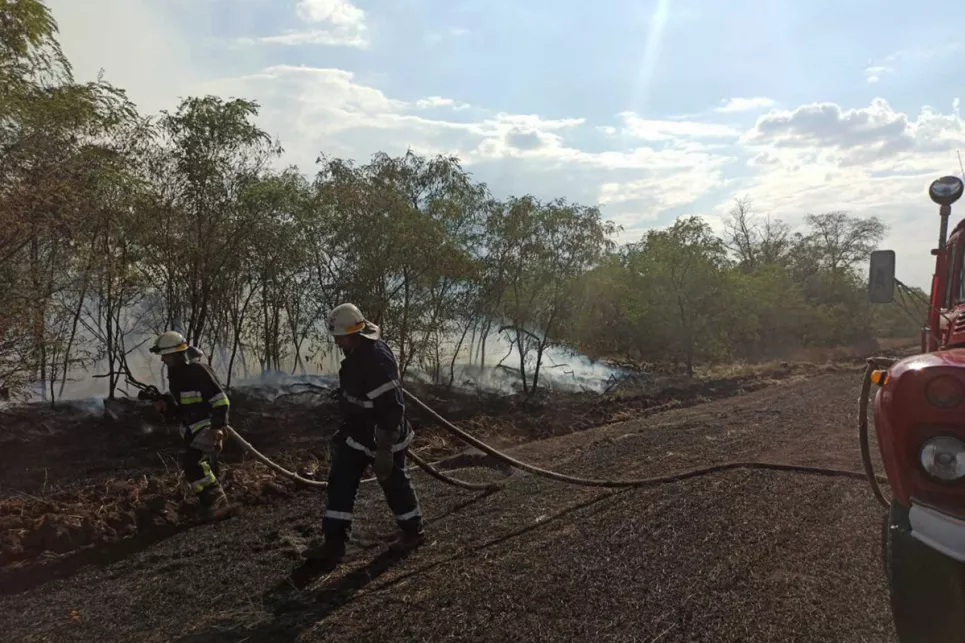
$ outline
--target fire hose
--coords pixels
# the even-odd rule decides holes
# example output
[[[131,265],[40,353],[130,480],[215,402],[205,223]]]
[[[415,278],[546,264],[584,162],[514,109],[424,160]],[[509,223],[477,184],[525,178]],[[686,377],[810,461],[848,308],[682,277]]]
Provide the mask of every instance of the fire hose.
[[[308,487],[322,489],[327,488],[328,482],[308,479],[288,470],[269,459],[243,438],[230,426],[225,427],[228,435],[234,439],[257,460],[264,464],[277,473],[292,480],[298,484]],[[499,484],[494,482],[484,483],[477,483],[460,480],[447,475],[443,473],[414,453],[409,451],[406,456],[410,458],[419,466],[431,476],[443,482],[469,490],[484,490],[491,491],[498,488]],[[376,478],[369,478],[361,482],[371,482]]]
[[[449,432],[474,447],[500,461],[538,476],[574,485],[611,488],[638,488],[656,486],[714,473],[738,469],[771,470],[856,479],[870,479],[880,500],[878,481],[887,482],[886,478],[876,476],[870,466],[870,456],[866,458],[867,425],[866,421],[861,432],[864,437],[862,445],[862,456],[865,461],[865,472],[811,466],[753,461],[732,461],[684,471],[662,476],[626,480],[582,478],[548,470],[516,459],[490,446],[449,422],[408,390],[402,389],[405,396]],[[274,471],[304,486],[321,489],[327,488],[327,482],[307,479],[278,465],[262,454],[230,427],[226,427],[228,435],[233,438],[254,457]],[[433,477],[445,483],[469,490],[481,490],[492,491],[502,487],[501,482],[475,483],[457,479],[441,472],[427,462],[410,451],[408,455],[421,468]],[[371,478],[362,482],[375,480]]]
[[[885,496],[879,484],[879,477],[875,475],[871,455],[868,426],[868,410],[873,371],[880,368],[886,368],[892,365],[896,360],[882,357],[872,357],[867,360],[859,401],[859,439],[861,454],[865,475],[878,502],[886,509],[890,508],[890,503]]]

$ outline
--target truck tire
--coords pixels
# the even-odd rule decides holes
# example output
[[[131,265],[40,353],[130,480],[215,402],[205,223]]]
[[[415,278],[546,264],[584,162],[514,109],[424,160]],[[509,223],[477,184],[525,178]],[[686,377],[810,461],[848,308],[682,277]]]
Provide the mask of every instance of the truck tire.
[[[965,640],[965,566],[930,548],[913,537],[908,519],[908,508],[896,501],[892,501],[884,533],[884,562],[893,619],[899,643],[938,643]]]
[[[886,511],[882,518],[881,550],[882,562],[882,567],[886,579],[890,587],[890,557],[888,535],[891,518],[890,511]]]

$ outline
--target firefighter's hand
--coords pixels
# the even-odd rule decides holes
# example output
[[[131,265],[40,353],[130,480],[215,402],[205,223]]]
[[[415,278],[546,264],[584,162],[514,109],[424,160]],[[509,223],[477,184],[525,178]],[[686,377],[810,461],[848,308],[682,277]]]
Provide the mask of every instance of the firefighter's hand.
[[[394,465],[394,458],[390,446],[378,448],[374,457],[373,469],[377,478],[380,482],[384,482],[391,476]]]

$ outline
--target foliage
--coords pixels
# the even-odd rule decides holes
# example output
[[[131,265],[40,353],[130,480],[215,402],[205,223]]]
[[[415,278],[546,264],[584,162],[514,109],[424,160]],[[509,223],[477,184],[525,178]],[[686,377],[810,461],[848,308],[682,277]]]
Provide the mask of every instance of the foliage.
[[[0,0],[0,227],[0,390],[15,393],[38,381],[53,401],[72,374],[96,365],[111,397],[128,372],[128,357],[155,332],[171,328],[182,331],[228,379],[268,371],[306,369],[333,352],[324,323],[326,311],[345,300],[357,303],[396,350],[404,377],[417,371],[453,385],[457,360],[493,364],[492,341],[500,336],[515,348],[514,366],[526,394],[537,391],[546,350],[561,345],[597,357],[621,357],[682,366],[690,375],[701,362],[781,356],[802,348],[916,334],[917,322],[906,320],[896,305],[871,311],[857,269],[884,234],[882,223],[837,212],[809,216],[803,231],[753,214],[750,202],[738,201],[721,239],[698,217],[683,218],[620,249],[611,240],[617,229],[594,207],[526,195],[497,199],[452,157],[376,154],[365,164],[321,155],[313,178],[277,165],[283,149],[258,126],[258,103],[240,98],[188,97],[173,111],[147,118],[137,113],[122,91],[104,82],[76,84],[57,42],[55,20],[40,0]]]

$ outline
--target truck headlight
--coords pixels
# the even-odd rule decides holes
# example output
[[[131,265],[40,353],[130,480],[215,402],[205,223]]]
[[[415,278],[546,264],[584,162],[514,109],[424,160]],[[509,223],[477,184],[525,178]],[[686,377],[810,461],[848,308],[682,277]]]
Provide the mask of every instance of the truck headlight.
[[[921,465],[929,475],[939,480],[946,481],[954,481],[965,477],[965,443],[955,438],[946,436],[942,436],[928,439],[922,447],[920,454]]]

